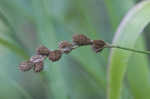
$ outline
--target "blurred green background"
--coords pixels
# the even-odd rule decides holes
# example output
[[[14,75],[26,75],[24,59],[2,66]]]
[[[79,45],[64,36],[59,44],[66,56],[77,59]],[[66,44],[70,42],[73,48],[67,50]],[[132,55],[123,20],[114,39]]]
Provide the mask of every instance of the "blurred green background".
[[[26,72],[20,72],[18,69],[18,64],[31,56],[35,54],[35,50],[38,46],[42,44],[46,46],[51,49],[57,49],[59,41],[66,40],[71,41],[72,35],[78,33],[84,34],[93,39],[101,39],[111,43],[112,41],[118,26],[122,19],[130,9],[142,0],[0,0],[0,99],[68,99],[107,99],[107,87],[108,59],[111,50],[106,49],[102,52],[97,54],[92,51],[90,47],[84,47],[74,50],[70,55],[64,55],[62,59],[55,63],[50,62],[46,59],[44,71],[40,73],[36,73],[32,71]],[[142,97],[147,95],[150,91],[149,82],[143,78],[140,74],[147,75],[149,76],[149,66],[148,57],[143,55],[139,56],[134,55],[130,61],[126,73],[125,78],[123,82],[122,94],[121,95],[122,99],[150,99],[150,97],[142,98]],[[147,33],[150,32],[150,27],[147,26],[144,31],[145,32],[140,38],[137,43],[137,48],[145,49],[146,45],[150,49],[149,43],[150,34]],[[138,83],[136,86],[134,82],[135,79],[138,79]],[[141,63],[141,66],[137,66],[135,65]]]

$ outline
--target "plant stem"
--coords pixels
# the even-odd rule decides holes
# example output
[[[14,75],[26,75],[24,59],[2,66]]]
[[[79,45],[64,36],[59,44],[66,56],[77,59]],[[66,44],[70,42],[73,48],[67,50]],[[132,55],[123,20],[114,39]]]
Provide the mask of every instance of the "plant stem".
[[[133,49],[120,46],[116,45],[112,45],[108,44],[109,45],[105,47],[112,48],[116,48],[126,50],[138,53],[146,54],[150,54],[150,51],[144,51]]]

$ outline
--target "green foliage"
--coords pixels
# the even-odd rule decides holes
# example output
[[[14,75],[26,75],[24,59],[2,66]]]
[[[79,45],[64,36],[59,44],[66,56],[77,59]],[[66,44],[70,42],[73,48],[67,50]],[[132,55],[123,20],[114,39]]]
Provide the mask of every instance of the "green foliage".
[[[149,73],[148,60],[146,55],[138,54],[134,53],[129,59],[130,59],[129,62],[129,66],[127,68],[127,80],[128,78],[130,89],[131,87],[131,92],[133,93],[133,97],[136,99],[142,99],[140,98],[149,99],[150,95],[149,94],[150,90],[149,79]],[[143,44],[144,44],[143,38],[142,40],[141,38],[139,39],[138,40],[135,47],[137,49],[145,48]]]
[[[133,8],[124,19],[119,27],[117,32],[113,43],[117,45],[124,46],[128,46],[129,48],[133,48],[137,39],[140,35],[140,34],[144,28],[149,23],[150,19],[149,9],[150,7],[150,2],[148,1],[144,1],[146,2],[143,2]],[[113,49],[111,53],[110,61],[109,76],[109,90],[108,95],[109,99],[120,99],[121,93],[121,89],[123,81],[123,80],[127,66],[130,55],[133,53],[122,50],[117,49]],[[141,95],[146,98],[143,99],[147,99],[147,96]],[[149,88],[149,86],[146,87]]]
[[[19,72],[18,67],[19,63],[31,56],[35,54],[35,48],[42,44],[46,46],[50,49],[57,49],[59,41],[66,40],[71,41],[72,35],[76,33],[82,33],[93,39],[102,39],[111,43],[113,36],[115,38],[113,43],[122,46],[132,48],[136,45],[135,49],[146,49],[144,36],[137,40],[138,36],[148,24],[150,19],[150,2],[148,1],[141,2],[137,5],[135,5],[136,0],[60,0],[0,0],[0,53],[1,51],[0,60],[0,80],[0,99],[11,99],[9,98],[21,99],[85,99],[149,99],[150,97],[149,75],[148,58],[147,56],[117,49],[112,49],[111,54],[109,56],[109,49],[106,49],[102,52],[97,54],[92,51],[90,47],[82,47],[75,50],[69,55],[64,55],[60,61],[53,63],[46,60],[44,70],[40,73],[34,73],[33,71],[27,72]],[[119,24],[118,30],[116,34],[113,33],[116,29]],[[126,15],[125,20],[124,18],[119,26],[121,19]],[[108,57],[110,56],[110,63],[108,63]],[[135,6],[135,7],[128,12],[131,7]]]

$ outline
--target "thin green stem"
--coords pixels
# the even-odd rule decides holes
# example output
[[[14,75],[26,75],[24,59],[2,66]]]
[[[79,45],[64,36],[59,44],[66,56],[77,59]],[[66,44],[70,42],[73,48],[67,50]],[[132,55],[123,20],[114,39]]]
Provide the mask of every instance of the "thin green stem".
[[[146,54],[150,54],[150,51],[144,51],[133,49],[120,46],[116,45],[110,45],[110,44],[106,47],[111,48],[116,48],[125,50],[134,52],[139,53]]]

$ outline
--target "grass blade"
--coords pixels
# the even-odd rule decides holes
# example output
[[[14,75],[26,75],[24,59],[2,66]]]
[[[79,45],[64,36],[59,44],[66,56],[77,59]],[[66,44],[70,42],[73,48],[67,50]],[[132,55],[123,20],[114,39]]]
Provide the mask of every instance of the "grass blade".
[[[149,75],[148,60],[147,56],[142,54],[138,54],[134,53],[133,56],[130,57],[129,64],[127,71],[127,75],[130,88],[134,98],[137,99],[149,99],[150,95],[149,93],[150,91],[150,84]],[[143,43],[144,45],[144,40],[140,38],[136,44],[136,47],[135,48],[139,49],[144,48]]]
[[[1,38],[0,39],[0,44],[8,48],[17,54],[25,59],[29,58],[28,57],[28,54],[23,50],[25,49],[23,49],[19,47],[18,47],[12,43],[8,42],[8,41]]]
[[[150,7],[150,1],[144,1],[134,7],[127,15],[122,22],[119,27],[117,32],[115,36],[115,38],[113,42],[114,44],[124,46],[128,46],[129,48],[133,48],[135,43],[137,39],[140,35],[140,34],[143,30],[146,25],[150,22],[150,15],[149,11]],[[133,53],[117,49],[112,49],[110,58],[109,71],[109,80],[108,95],[108,99],[120,99],[121,95],[121,90],[124,76],[127,66],[129,57]]]

